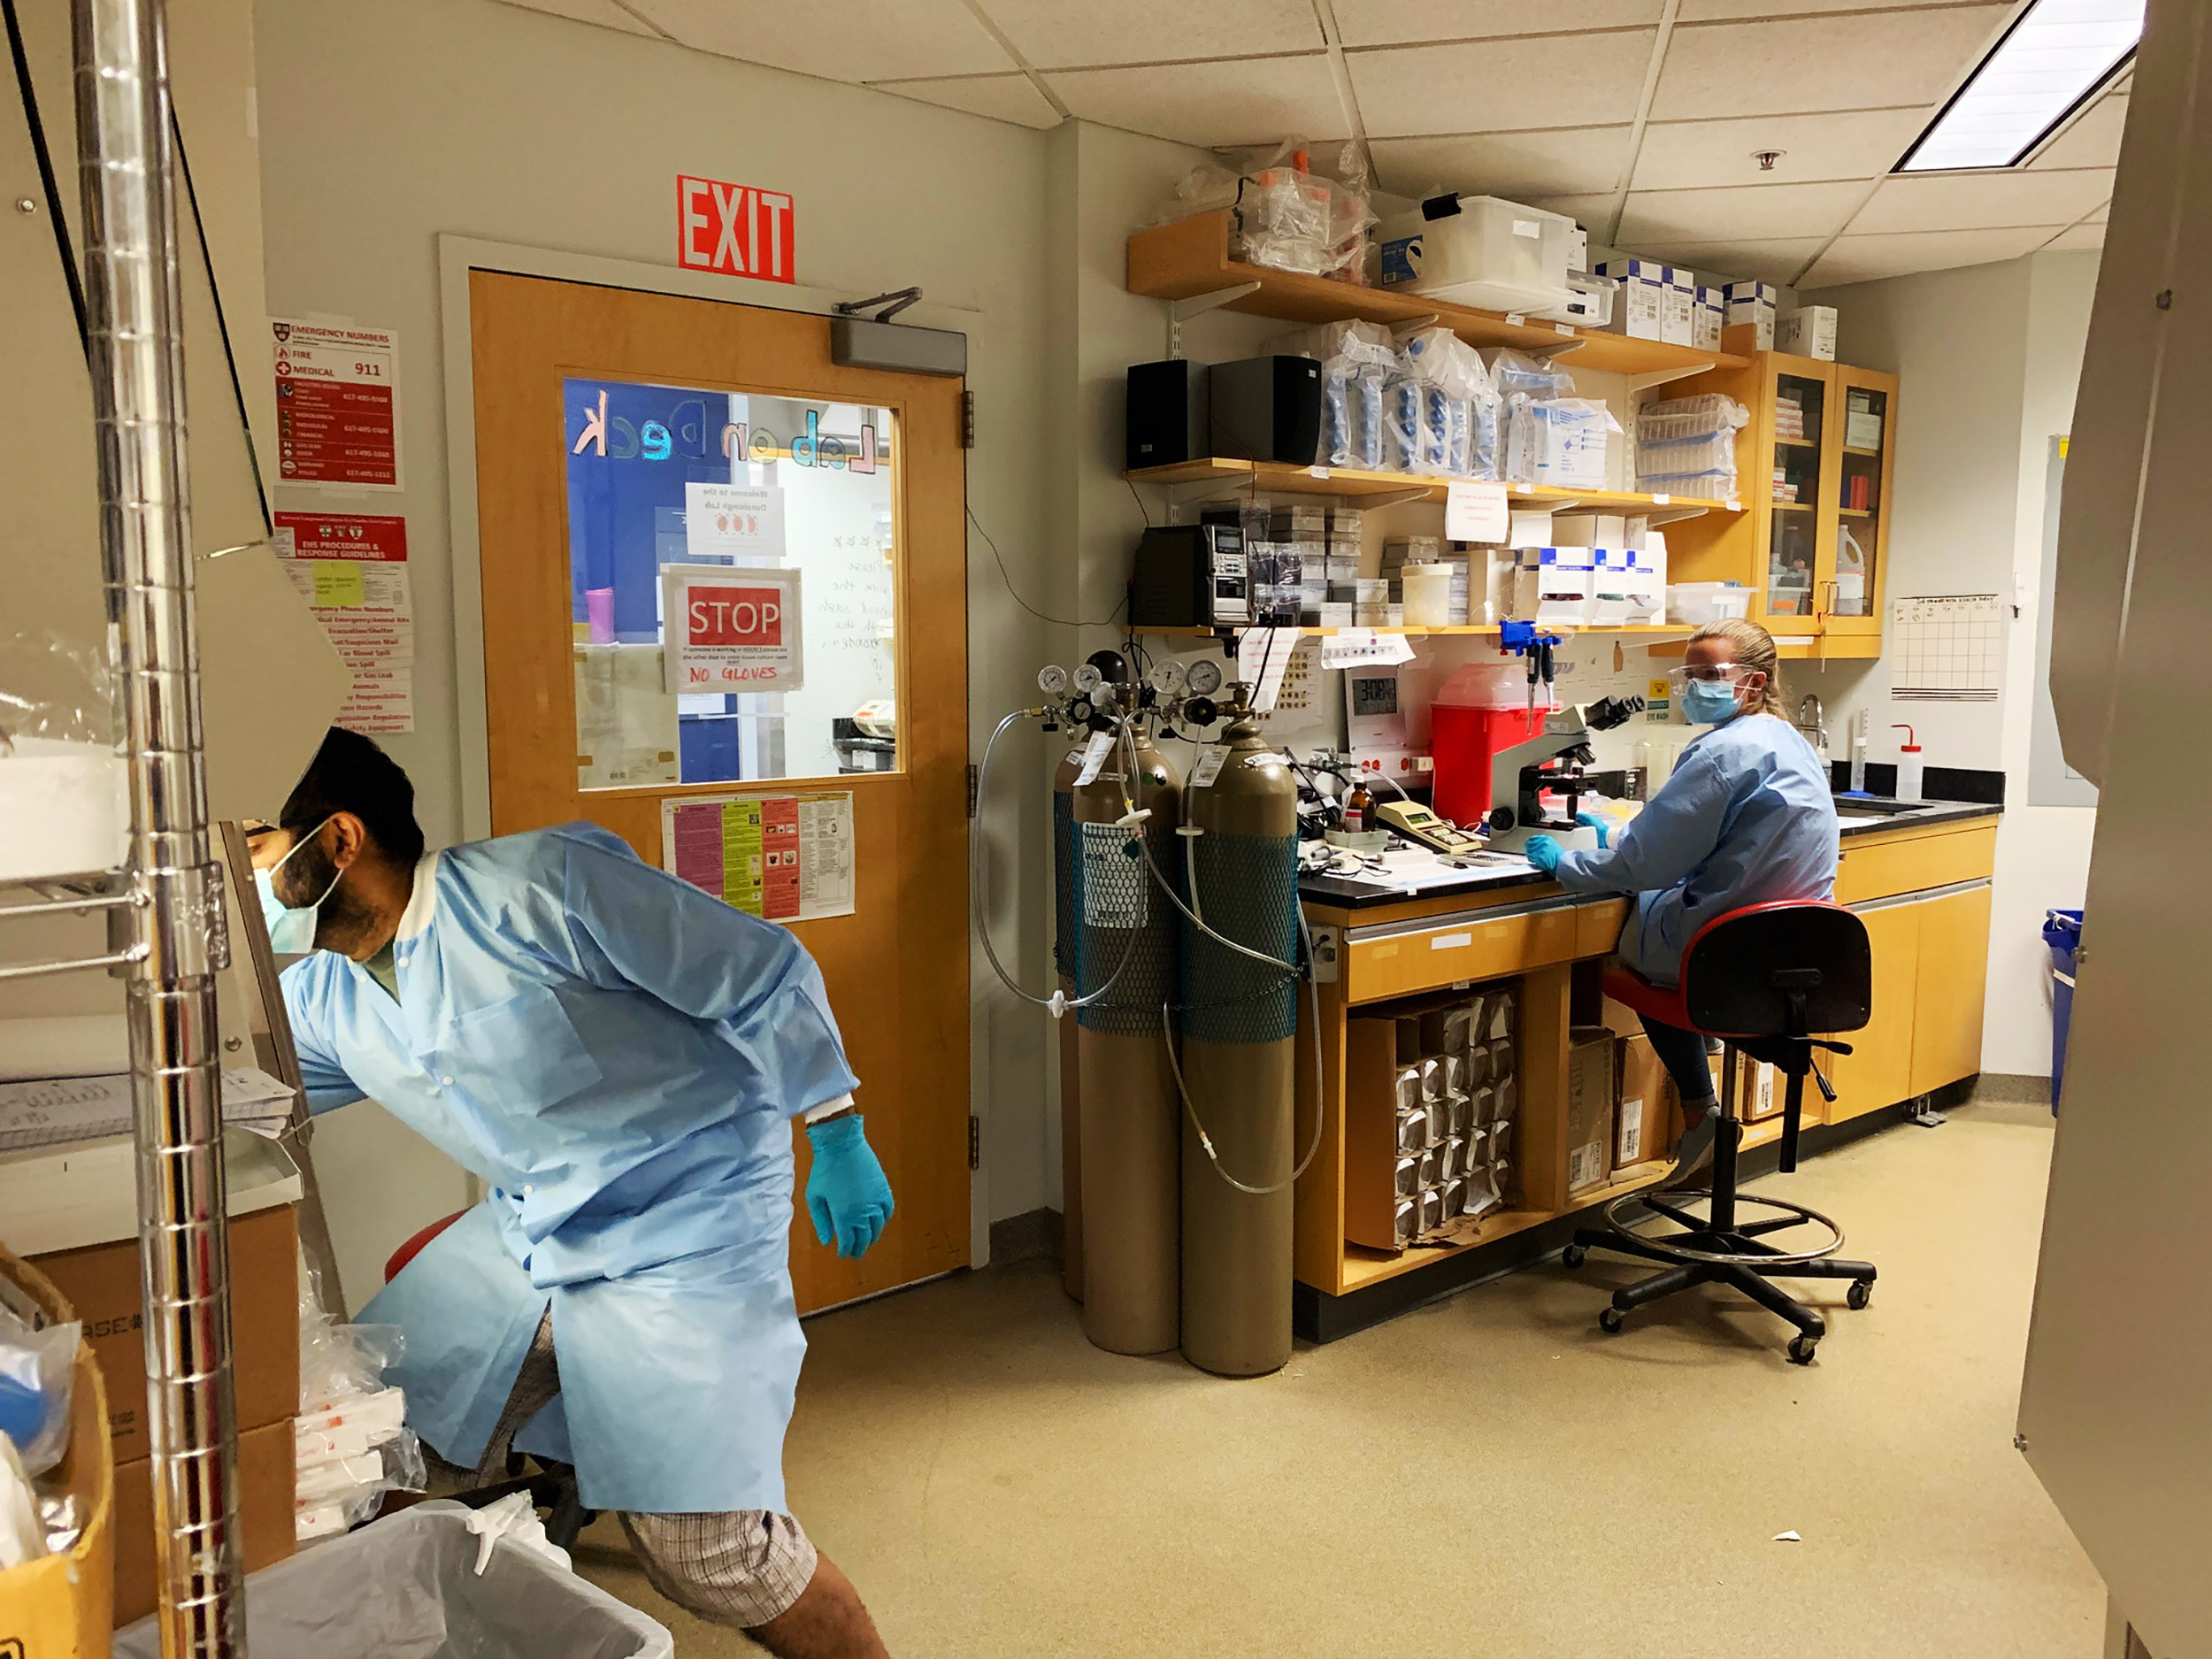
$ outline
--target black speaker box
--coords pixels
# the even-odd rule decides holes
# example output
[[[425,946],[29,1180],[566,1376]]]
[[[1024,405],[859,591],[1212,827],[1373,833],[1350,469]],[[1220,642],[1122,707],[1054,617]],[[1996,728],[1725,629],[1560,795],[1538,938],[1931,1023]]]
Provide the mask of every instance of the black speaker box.
[[[1313,465],[1318,454],[1322,397],[1320,366],[1314,359],[1295,356],[1268,356],[1216,365],[1209,372],[1210,452],[1213,457]]]
[[[1125,469],[1132,471],[1204,458],[1208,437],[1207,372],[1205,366],[1180,358],[1131,365],[1127,372],[1127,405],[1125,421]]]

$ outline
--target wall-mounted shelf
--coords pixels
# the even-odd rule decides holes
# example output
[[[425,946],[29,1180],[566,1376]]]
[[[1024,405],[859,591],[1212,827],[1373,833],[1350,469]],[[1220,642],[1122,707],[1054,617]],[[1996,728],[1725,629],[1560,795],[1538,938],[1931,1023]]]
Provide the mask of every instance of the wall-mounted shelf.
[[[1854,456],[1879,459],[1881,453],[1880,449],[1847,445],[1840,446],[1843,453]]]
[[[1502,631],[1498,624],[1455,625],[1428,626],[1383,626],[1343,627],[1285,624],[1252,624],[1217,628],[1200,626],[1133,628],[1136,634],[1164,637],[1210,637],[1218,633],[1240,633],[1255,628],[1297,626],[1303,636],[1326,637],[1344,634],[1402,635],[1416,639],[1430,636],[1497,638]],[[1685,623],[1651,624],[1581,624],[1540,623],[1541,631],[1571,636],[1645,635],[1686,641],[1698,625]]]
[[[1875,516],[1872,510],[1838,508],[1839,515],[1843,518],[1866,519]]]
[[[1357,319],[1397,326],[1433,319],[1474,346],[1551,351],[1572,349],[1574,368],[1651,378],[1650,384],[1719,366],[1747,366],[1741,357],[1476,310],[1425,296],[1278,271],[1230,259],[1230,210],[1225,209],[1133,232],[1127,243],[1126,288],[1132,294],[1167,301],[1187,301],[1251,283],[1253,289],[1225,303],[1232,310],[1309,325]]]
[[[1809,512],[1816,511],[1816,503],[1775,500],[1770,504],[1776,511],[1799,511]]]
[[[1232,490],[1248,488],[1276,494],[1316,495],[1357,500],[1384,499],[1444,501],[1453,480],[1441,477],[1217,458],[1210,458],[1133,471],[1124,474],[1130,481],[1165,486],[1218,482]],[[1742,511],[1742,502],[1614,491],[1580,491],[1517,484],[1506,486],[1510,504],[1554,512],[1573,509],[1652,517],[1663,522],[1713,511]]]

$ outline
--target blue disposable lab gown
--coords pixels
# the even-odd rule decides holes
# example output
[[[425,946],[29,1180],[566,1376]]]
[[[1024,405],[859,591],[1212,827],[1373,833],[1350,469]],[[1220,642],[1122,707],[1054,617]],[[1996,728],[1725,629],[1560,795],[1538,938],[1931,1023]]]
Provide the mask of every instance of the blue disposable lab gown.
[[[1832,895],[1839,852],[1839,825],[1829,779],[1804,737],[1788,722],[1766,715],[1737,715],[1687,744],[1666,784],[1605,850],[1563,852],[1555,878],[1571,891],[1627,893],[1636,897],[1617,948],[1622,963],[1656,985],[1675,986],[1688,942],[1707,922],[1740,907],[1770,901],[1828,898]]]
[[[408,1391],[411,1423],[447,1461],[472,1466],[481,1456],[549,1304],[563,1392],[517,1443],[574,1463],[588,1507],[657,1512],[786,1509],[780,1454],[804,1348],[787,1269],[795,1171],[789,1118],[856,1087],[818,969],[792,935],[643,864],[613,834],[581,823],[455,848],[424,858],[393,949],[399,998],[342,955],[318,951],[282,976],[310,1104],[318,1110],[371,1097],[488,1184],[488,1198],[425,1248],[359,1316],[404,1328],[406,1351],[392,1379]]]

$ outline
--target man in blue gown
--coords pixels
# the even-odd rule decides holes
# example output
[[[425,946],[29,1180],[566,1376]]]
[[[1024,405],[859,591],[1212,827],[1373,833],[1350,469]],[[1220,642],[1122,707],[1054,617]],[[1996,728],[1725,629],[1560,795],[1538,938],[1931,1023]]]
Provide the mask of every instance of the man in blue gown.
[[[788,1515],[780,1456],[804,1348],[787,1265],[795,1171],[788,1118],[804,1115],[813,1151],[807,1198],[818,1235],[849,1256],[865,1252],[892,1216],[892,1193],[853,1106],[851,1073],[818,968],[794,937],[643,863],[611,833],[579,823],[426,853],[406,775],[368,739],[334,728],[274,825],[253,837],[257,886],[277,949],[307,953],[281,977],[309,1102],[317,1112],[371,1097],[480,1179],[488,1197],[428,1244],[360,1316],[404,1328],[407,1351],[393,1379],[408,1391],[411,1423],[445,1463],[493,1475],[515,1448],[573,1463],[585,1505],[618,1513],[652,1583],[692,1612],[745,1630],[779,1655],[875,1655],[885,1650],[853,1586]]]

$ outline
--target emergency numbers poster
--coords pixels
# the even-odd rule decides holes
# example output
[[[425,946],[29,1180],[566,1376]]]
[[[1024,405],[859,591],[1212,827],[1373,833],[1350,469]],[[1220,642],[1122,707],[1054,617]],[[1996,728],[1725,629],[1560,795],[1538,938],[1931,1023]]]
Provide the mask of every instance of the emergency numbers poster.
[[[803,687],[803,631],[799,571],[781,568],[702,564],[670,564],[662,568],[666,690],[680,695],[794,691]]]
[[[850,914],[856,910],[852,795],[835,794],[688,798],[663,801],[663,868],[753,916],[784,923]]]
[[[398,354],[396,331],[311,322],[296,319],[271,319],[276,398],[279,478],[284,484],[397,490],[401,486],[397,388]]]

